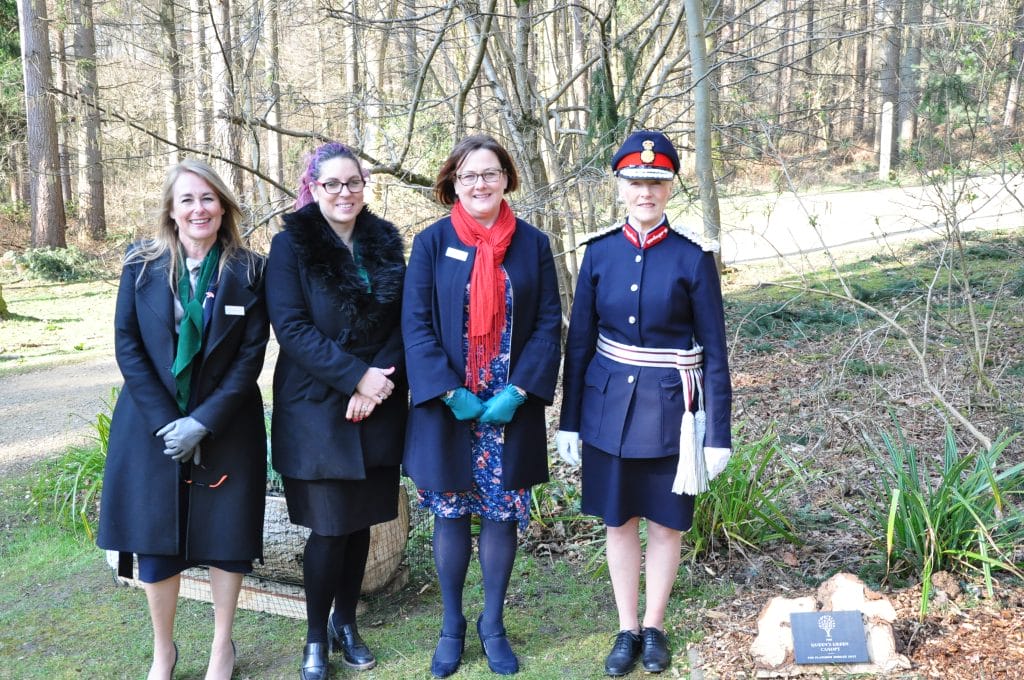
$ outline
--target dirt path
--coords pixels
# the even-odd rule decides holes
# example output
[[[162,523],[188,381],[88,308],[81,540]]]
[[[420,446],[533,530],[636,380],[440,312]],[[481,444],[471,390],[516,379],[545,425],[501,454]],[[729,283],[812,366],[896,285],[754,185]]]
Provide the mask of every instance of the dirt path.
[[[121,375],[112,356],[108,359],[79,363],[63,364],[17,374],[0,377],[0,475],[22,471],[37,460],[55,455],[72,445],[88,443],[93,431],[91,426],[97,413],[104,409],[104,400],[110,398],[111,388],[122,385]],[[269,393],[277,345],[272,339],[260,382],[265,394]]]
[[[104,409],[103,400],[109,397],[111,388],[121,384],[121,377],[113,358],[90,362],[59,365],[0,378],[0,471],[7,472],[15,468],[25,467],[36,460],[56,453],[72,445],[86,443],[93,430],[90,426],[96,413]]]

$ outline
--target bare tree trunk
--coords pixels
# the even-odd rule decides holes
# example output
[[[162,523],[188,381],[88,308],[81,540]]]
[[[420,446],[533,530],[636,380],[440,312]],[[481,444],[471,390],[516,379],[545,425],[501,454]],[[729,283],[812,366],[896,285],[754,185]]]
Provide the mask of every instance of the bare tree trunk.
[[[775,92],[775,103],[774,110],[779,125],[784,125],[786,117],[786,113],[791,107],[791,90],[793,73],[794,35],[793,26],[795,19],[793,6],[796,0],[783,0],[782,29],[780,33],[779,63],[778,86]],[[687,13],[689,24],[689,11]]]
[[[48,94],[53,82],[50,60],[50,45],[46,26],[48,18],[45,0],[18,0],[19,24],[25,93],[31,224],[31,243],[33,247],[66,247],[66,219],[60,181],[56,122],[53,103]]]
[[[880,90],[879,111],[887,103],[896,108],[899,96],[899,73],[900,33],[898,29],[900,9],[898,0],[878,0],[877,14],[881,38],[883,42],[880,52],[879,80]],[[898,138],[894,130],[882,131],[880,122],[879,149],[880,155],[888,155],[897,160],[891,166],[896,167],[899,159],[896,155],[895,142]],[[881,148],[882,140],[889,140],[892,148],[885,149]],[[892,125],[895,125],[896,115],[891,117]]]
[[[917,109],[920,98],[918,75],[921,59],[921,40],[922,0],[906,0],[902,24],[903,44],[903,52],[900,68],[899,91],[899,143],[900,155],[904,157],[916,139]]]
[[[358,14],[359,10],[357,0],[349,0],[350,4],[351,20],[347,22],[344,32],[345,37],[342,43],[346,48],[345,63],[345,88],[350,98],[350,104],[348,108],[346,138],[349,143],[359,147],[363,146],[363,132],[359,114],[362,107],[354,104],[360,100],[363,89],[360,77],[362,67],[360,61],[360,37],[358,25]]]
[[[854,97],[854,101],[860,104],[856,109],[854,120],[854,132],[859,135],[864,135],[867,127],[866,120],[870,105],[870,98],[868,94],[870,87],[870,78],[867,71],[870,34],[868,30],[869,20],[868,0],[859,0],[858,12],[860,29],[856,38],[855,81],[859,97]]]
[[[103,174],[100,115],[97,107],[98,85],[96,65],[96,50],[92,0],[70,0],[75,24],[74,50],[78,96],[79,133],[78,142],[78,206],[79,216],[85,219],[86,232],[92,240],[103,240],[106,236],[105,205],[105,194]]]
[[[209,105],[210,89],[209,83],[211,66],[210,53],[207,42],[210,8],[209,2],[205,0],[190,0],[192,73],[193,97],[193,136],[196,149],[206,149],[210,142],[212,131],[212,111]]]
[[[218,150],[224,157],[236,159],[240,158],[240,137],[236,127],[231,121],[235,117],[237,109],[233,52],[233,41],[231,0],[211,0],[212,13],[211,18],[212,34],[208,42],[211,46],[211,77],[214,108],[213,135],[213,148]],[[228,185],[233,188],[237,196],[241,196],[243,191],[242,176],[239,168],[233,164],[219,163],[219,170]]]
[[[689,47],[693,82],[695,121],[696,172],[701,200],[705,236],[716,241],[720,235],[720,213],[713,164],[711,105],[705,48],[705,30],[701,0],[685,0],[685,9],[687,25],[687,43]],[[721,270],[720,254],[716,253],[716,259]]]
[[[57,116],[59,136],[58,145],[58,153],[63,200],[65,205],[71,205],[73,201],[70,160],[72,149],[70,148],[73,135],[71,117],[66,98],[60,96],[57,100]],[[69,83],[67,55],[63,22],[57,22],[53,32],[55,36],[58,73],[57,77],[62,89],[66,92],[71,90]]]
[[[1015,37],[1012,43],[1012,52],[1008,72],[1008,85],[1002,124],[1004,128],[1011,128],[1017,125],[1017,114],[1020,95],[1022,70],[1024,70],[1024,0],[1020,0],[1017,5],[1016,16],[1014,23],[1014,31]]]
[[[271,101],[267,113],[267,122],[272,126],[279,126],[281,122],[281,91],[279,82],[280,74],[279,45],[279,0],[266,0],[267,25],[269,34],[265,56],[266,60],[266,70]],[[271,128],[267,133],[267,158],[268,172],[273,179],[279,183],[283,183],[283,175],[282,142],[281,135]]]
[[[181,77],[182,61],[177,38],[177,30],[175,14],[175,0],[161,0],[159,12],[159,20],[161,28],[163,57],[168,81],[165,93],[165,103],[166,136],[170,143],[170,163],[177,163],[182,159],[178,145],[184,141],[184,126],[181,91]]]

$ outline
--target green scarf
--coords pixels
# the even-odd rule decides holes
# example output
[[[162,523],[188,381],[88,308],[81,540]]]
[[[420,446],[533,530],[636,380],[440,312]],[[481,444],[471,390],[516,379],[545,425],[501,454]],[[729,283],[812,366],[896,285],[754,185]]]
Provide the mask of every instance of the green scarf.
[[[175,379],[176,389],[175,399],[182,414],[186,414],[190,397],[193,362],[200,351],[203,337],[203,303],[211,281],[216,273],[221,253],[219,243],[215,243],[203,259],[193,296],[188,268],[186,264],[183,249],[179,250],[177,271],[178,279],[178,298],[184,311],[179,331],[176,356],[171,369]]]

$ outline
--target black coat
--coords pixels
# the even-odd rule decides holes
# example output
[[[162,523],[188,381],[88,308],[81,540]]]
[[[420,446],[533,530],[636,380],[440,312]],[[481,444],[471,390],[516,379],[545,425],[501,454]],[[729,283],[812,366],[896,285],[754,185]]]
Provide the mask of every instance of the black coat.
[[[395,226],[364,209],[356,219],[353,237],[372,288],[368,293],[350,252],[324,220],[316,202],[284,217],[285,229],[272,240],[267,271],[267,297],[270,320],[281,349],[275,368],[272,431],[273,467],[283,476],[306,480],[329,479],[365,480],[367,468],[400,464],[407,416],[407,388],[400,324],[401,295],[405,264],[401,238]],[[397,389],[368,418],[358,423],[345,419],[349,398],[369,367],[397,367],[390,377]]]
[[[147,265],[140,279],[141,262],[123,267],[115,312],[115,355],[125,381],[112,416],[102,494],[98,543],[101,548],[137,553],[184,556],[196,560],[247,560],[261,557],[264,500],[266,489],[266,439],[263,405],[257,379],[263,364],[268,330],[263,284],[263,258],[245,250],[230,260],[221,272],[203,342],[200,362],[194,370],[189,413],[211,431],[201,442],[202,466],[190,466],[194,484],[188,485],[188,509],[185,545],[179,547],[179,472],[186,469],[163,454],[164,441],[154,433],[179,416],[171,370],[177,346],[173,297],[168,282],[169,254]],[[224,475],[228,475],[221,485],[210,487]]]
[[[472,421],[457,421],[439,397],[465,383],[465,294],[477,248],[464,246],[447,216],[420,233],[414,241],[405,288],[403,328],[413,405],[404,459],[405,471],[420,488],[438,491],[468,490],[472,488]],[[512,287],[511,350],[508,383],[527,391],[527,400],[516,410],[513,420],[505,426],[502,459],[502,486],[506,489],[525,488],[548,480],[545,410],[552,402],[559,367],[561,310],[556,274],[548,237],[536,228],[520,219],[502,263]]]

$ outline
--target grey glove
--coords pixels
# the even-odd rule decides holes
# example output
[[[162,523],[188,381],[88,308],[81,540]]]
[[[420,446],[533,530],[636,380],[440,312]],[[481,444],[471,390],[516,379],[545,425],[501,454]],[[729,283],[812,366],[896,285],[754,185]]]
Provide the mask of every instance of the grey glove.
[[[155,433],[164,438],[165,447],[164,454],[170,457],[177,462],[185,462],[195,457],[195,463],[199,463],[199,456],[198,445],[200,441],[209,431],[204,425],[190,416],[185,416],[169,423]]]
[[[200,445],[198,444],[192,449],[177,457],[171,456],[174,460],[180,463],[184,463],[191,460],[194,465],[200,465],[201,461],[201,456]]]

